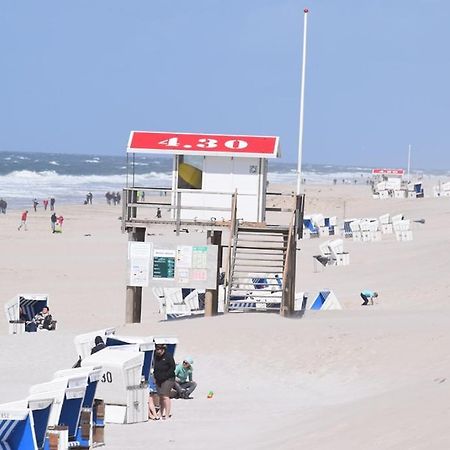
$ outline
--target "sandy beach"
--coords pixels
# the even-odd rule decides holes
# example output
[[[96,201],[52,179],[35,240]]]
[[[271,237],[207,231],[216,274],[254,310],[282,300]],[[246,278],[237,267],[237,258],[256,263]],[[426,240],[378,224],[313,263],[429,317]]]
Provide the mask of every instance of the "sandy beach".
[[[105,436],[107,450],[161,448],[208,449],[346,449],[450,449],[449,418],[450,359],[448,353],[450,342],[449,248],[450,202],[447,198],[373,200],[366,185],[306,186],[306,215],[317,212],[342,217],[377,217],[384,213],[401,214],[412,220],[425,219],[425,224],[413,222],[414,241],[398,243],[393,235],[383,236],[382,242],[364,243],[345,240],[345,250],[350,253],[350,266],[315,269],[312,256],[319,252],[319,238],[301,241],[297,264],[298,290],[314,294],[320,289],[332,289],[343,306],[343,311],[308,312],[300,319],[284,319],[274,314],[237,314],[162,323],[150,288],[144,291],[142,324],[124,325],[127,252],[127,236],[120,231],[122,208],[100,204],[81,206],[57,205],[57,213],[65,215],[64,232],[60,235],[50,233],[50,211],[29,211],[28,231],[18,231],[20,211],[12,211],[0,216],[0,297],[4,303],[21,292],[49,293],[51,311],[58,322],[57,331],[10,336],[4,314],[0,314],[0,342],[3,356],[0,363],[0,402],[14,401],[27,396],[30,385],[50,380],[56,370],[71,367],[77,358],[73,341],[76,334],[115,325],[123,335],[176,335],[180,341],[175,358],[178,362],[190,354],[194,359],[194,376],[199,385],[191,401],[174,400],[172,420],[131,425],[107,425]],[[380,295],[373,306],[361,308],[360,291],[366,288],[377,290]],[[147,233],[171,235],[171,229],[155,225]],[[214,391],[214,398],[206,399],[209,390]]]

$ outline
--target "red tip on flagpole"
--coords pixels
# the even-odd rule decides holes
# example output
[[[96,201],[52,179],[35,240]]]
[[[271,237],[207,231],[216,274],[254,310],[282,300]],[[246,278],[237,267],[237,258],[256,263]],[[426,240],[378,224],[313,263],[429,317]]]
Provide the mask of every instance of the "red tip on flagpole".
[[[307,9],[306,7],[304,10],[304,13],[308,13],[309,11],[308,7]]]

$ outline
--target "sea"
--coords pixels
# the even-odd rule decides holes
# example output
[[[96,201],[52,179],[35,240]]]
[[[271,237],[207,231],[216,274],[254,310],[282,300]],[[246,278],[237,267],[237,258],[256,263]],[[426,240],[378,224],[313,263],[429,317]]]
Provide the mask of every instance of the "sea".
[[[170,187],[173,158],[155,155],[134,155],[134,171],[131,164],[133,156],[110,156],[90,154],[83,155],[75,154],[11,152],[0,152],[0,197],[8,202],[8,208],[15,209],[31,207],[34,197],[40,202],[53,196],[59,204],[83,204],[88,192],[93,192],[94,202],[105,201],[105,193],[121,191],[126,186],[161,187]],[[304,164],[301,170],[306,184],[332,184],[334,179],[339,183],[366,183],[371,173],[372,168],[341,165]],[[276,161],[269,161],[268,183],[296,183],[296,164]],[[430,171],[430,173],[448,175],[449,171]]]

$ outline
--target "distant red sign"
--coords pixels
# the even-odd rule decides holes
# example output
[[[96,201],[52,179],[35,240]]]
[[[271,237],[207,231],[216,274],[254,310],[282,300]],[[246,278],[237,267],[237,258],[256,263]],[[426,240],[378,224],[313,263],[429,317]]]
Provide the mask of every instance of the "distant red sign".
[[[279,138],[275,136],[222,135],[216,134],[179,133],[165,132],[154,132],[132,131],[128,143],[127,152],[132,153],[186,154],[206,156],[204,155],[211,155],[241,157],[250,157],[273,158],[278,157]]]
[[[372,172],[373,175],[397,175],[401,176],[404,175],[404,169],[373,169]]]

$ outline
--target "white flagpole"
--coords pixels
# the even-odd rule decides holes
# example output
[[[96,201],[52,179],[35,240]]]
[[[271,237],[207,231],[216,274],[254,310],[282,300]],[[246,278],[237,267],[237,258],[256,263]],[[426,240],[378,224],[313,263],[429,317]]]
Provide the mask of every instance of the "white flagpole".
[[[301,83],[300,102],[299,127],[298,157],[297,176],[297,195],[301,194],[302,176],[302,163],[303,141],[304,108],[305,75],[306,68],[307,30],[307,19],[309,10],[306,7],[304,10],[304,22],[303,45],[303,50]]]
[[[411,157],[411,144],[409,144],[408,149],[408,160],[407,171],[407,175],[408,183],[410,180],[410,175]]]

